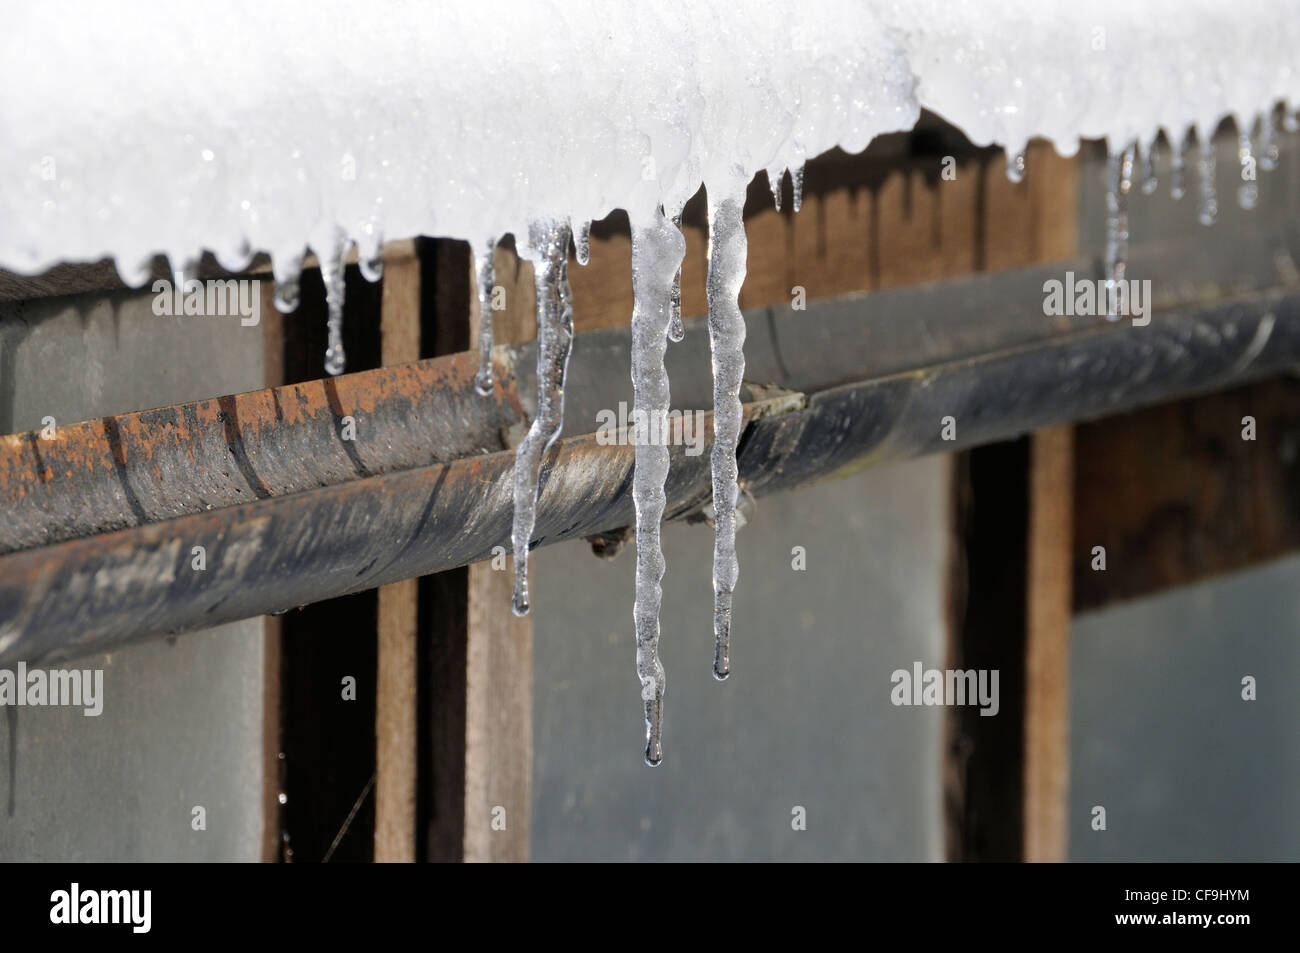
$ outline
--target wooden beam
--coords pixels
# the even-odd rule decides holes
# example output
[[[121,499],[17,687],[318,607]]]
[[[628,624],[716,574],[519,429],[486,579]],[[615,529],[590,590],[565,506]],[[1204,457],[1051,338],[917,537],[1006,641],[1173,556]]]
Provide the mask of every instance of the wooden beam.
[[[1028,547],[1026,593],[1024,740],[1024,860],[1061,862],[1067,859],[1068,836],[1069,724],[1069,638],[1071,613],[1073,489],[1073,427],[1063,426],[1035,433],[1030,449]]]

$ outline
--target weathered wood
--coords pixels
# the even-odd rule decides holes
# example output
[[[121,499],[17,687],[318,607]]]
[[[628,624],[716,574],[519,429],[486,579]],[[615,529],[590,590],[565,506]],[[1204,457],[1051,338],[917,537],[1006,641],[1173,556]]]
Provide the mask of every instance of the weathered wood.
[[[380,588],[378,595],[377,632],[378,645],[376,711],[375,862],[415,862],[417,846],[416,801],[417,797],[418,581],[411,579]],[[410,256],[385,261],[380,313],[381,357],[384,366],[420,360],[420,262]]]
[[[1024,732],[1024,860],[1061,862],[1067,859],[1068,836],[1069,724],[1069,642],[1071,607],[1071,535],[1073,512],[1073,427],[1063,426],[1035,433],[1030,448],[1028,551],[1027,555]]]
[[[1074,609],[1085,611],[1244,568],[1300,549],[1300,381],[1287,377],[1159,406],[1077,426],[1076,505],[1074,516]],[[1242,439],[1246,417],[1254,418],[1255,440]]]
[[[513,571],[507,558],[498,560],[431,577],[426,591],[433,642],[432,713],[433,805],[429,837],[430,859],[466,862],[528,860],[532,761],[532,620],[515,618],[510,609]],[[442,286],[454,286],[457,292],[435,303],[437,324],[460,324],[434,333],[444,341],[468,332],[468,348],[477,348],[480,317],[473,264],[465,243],[436,242],[436,273],[448,275]],[[495,252],[496,284],[504,289],[504,309],[493,313],[494,341],[499,344],[519,343],[535,337],[533,266],[516,257],[509,242]]]

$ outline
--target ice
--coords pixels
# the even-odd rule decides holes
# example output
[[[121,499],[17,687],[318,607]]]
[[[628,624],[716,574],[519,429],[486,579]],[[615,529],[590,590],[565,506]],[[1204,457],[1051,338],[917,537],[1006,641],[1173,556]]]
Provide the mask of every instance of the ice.
[[[777,168],[769,168],[766,172],[776,211],[781,211],[783,182],[785,169]]]
[[[516,450],[514,473],[514,510],[512,538],[515,579],[512,608],[516,615],[525,616],[529,610],[528,552],[536,520],[540,471],[544,454],[560,435],[563,424],[565,378],[573,337],[573,307],[567,272],[568,251],[571,237],[568,221],[542,220],[530,225],[527,245],[521,250],[534,264],[537,319],[537,413],[529,429]]]
[[[1257,120],[1258,136],[1258,143],[1255,150],[1258,157],[1260,170],[1268,171],[1276,170],[1280,157],[1279,147],[1276,141],[1274,110],[1271,106],[1261,112]]]
[[[1136,145],[1132,144],[1109,156],[1107,171],[1107,230],[1105,284],[1107,291],[1107,319],[1113,321],[1119,320],[1121,316],[1117,311],[1118,286],[1127,280],[1127,263],[1129,236],[1128,208],[1132,185]]]
[[[791,173],[792,187],[792,201],[791,206],[793,211],[797,213],[801,210],[804,182],[804,165],[802,161],[793,168]]]
[[[1155,167],[1155,154],[1157,147],[1157,139],[1152,139],[1142,153],[1141,162],[1140,185],[1141,192],[1145,195],[1151,195],[1155,193],[1158,187],[1158,179]]]
[[[746,329],[737,298],[746,273],[747,240],[742,217],[747,178],[737,169],[730,177],[707,185],[709,234],[707,286],[709,331],[713,376],[714,439],[711,454],[715,538],[713,566],[715,655],[714,676],[720,680],[729,676],[732,611],[732,597],[739,571],[735,547],[735,510],[739,495],[736,454],[742,423],[741,388],[745,364],[743,351]]]
[[[345,292],[344,256],[347,245],[346,237],[340,229],[334,229],[314,247],[316,252],[325,289],[327,310],[327,345],[325,354],[324,367],[327,374],[335,376],[344,373],[346,362],[342,333]]]
[[[1237,193],[1239,207],[1247,210],[1254,209],[1258,200],[1258,189],[1256,181],[1257,170],[1249,126],[1245,122],[1238,120],[1238,167],[1241,180]]]
[[[647,743],[645,757],[647,764],[656,765],[662,760],[661,725],[664,691],[664,671],[659,655],[661,584],[666,567],[660,543],[660,529],[665,503],[665,484],[669,470],[669,452],[666,444],[646,441],[644,433],[636,443],[633,494],[636,513],[636,594],[634,612],[637,669],[645,713]],[[657,211],[649,223],[632,225],[632,261],[635,304],[632,317],[632,373],[635,415],[666,422],[669,409],[669,384],[664,362],[668,330],[673,312],[673,284],[680,279],[679,269],[686,245],[678,227]]]
[[[1186,192],[1186,155],[1190,148],[1191,131],[1187,130],[1179,140],[1171,142],[1171,171],[1170,194],[1174,200],[1182,199]]]
[[[1007,164],[1007,177],[1010,182],[1017,184],[1023,181],[1025,175],[1026,165],[1026,158],[1023,152],[1008,153]]]
[[[1200,191],[1198,209],[1198,218],[1201,224],[1208,226],[1214,224],[1218,215],[1217,186],[1216,182],[1217,170],[1217,159],[1210,129],[1200,129],[1198,133],[1198,171]]]
[[[487,396],[493,392],[493,366],[492,362],[493,338],[493,289],[495,285],[495,269],[494,256],[497,242],[495,238],[489,238],[480,245],[476,257],[477,299],[479,310],[479,364],[475,379],[475,388],[480,395]]]
[[[667,334],[669,339],[675,343],[681,342],[686,337],[682,315],[681,268],[680,262],[672,278],[670,293],[670,319]],[[682,224],[682,216],[680,212],[672,217],[672,226],[680,232]]]
[[[574,233],[575,258],[579,265],[585,266],[589,263],[590,249],[590,236],[592,223],[588,220],[580,223]]]

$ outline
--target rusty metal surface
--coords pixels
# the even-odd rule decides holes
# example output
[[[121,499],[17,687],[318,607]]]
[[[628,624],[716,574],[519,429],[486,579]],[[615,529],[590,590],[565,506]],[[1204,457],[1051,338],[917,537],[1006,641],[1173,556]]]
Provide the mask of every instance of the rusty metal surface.
[[[535,354],[526,346],[498,349],[497,392],[489,399],[474,393],[475,354],[467,354],[61,427],[54,442],[29,432],[0,439],[0,663],[76,656],[134,638],[165,635],[279,610],[481,560],[510,541],[512,437],[525,420]],[[1045,319],[1041,283],[1071,267],[1086,274],[1096,266],[1084,261],[813,304],[808,313],[751,312],[750,388],[739,454],[741,483],[754,495],[789,488],[868,464],[980,444],[1059,422],[1090,418],[1275,374],[1300,365],[1300,290],[1282,265],[1300,255],[1295,228],[1279,236],[1246,235],[1212,261],[1187,243],[1136,253],[1130,272],[1167,277],[1150,327],[1088,319]],[[544,462],[535,544],[620,531],[632,523],[630,446],[601,446],[593,436],[595,411],[630,399],[627,330],[578,336],[570,371],[566,433]],[[673,446],[666,513],[670,519],[693,515],[709,500],[708,427],[701,455]],[[699,406],[709,392],[707,349],[688,345],[703,329],[694,322],[687,343],[668,352],[676,406]],[[941,439],[945,416],[956,418],[956,440]],[[202,546],[207,568],[193,569],[193,549]],[[342,439],[346,416],[356,424],[356,440]],[[1197,262],[1197,275],[1170,283]]]
[[[480,398],[471,386],[476,367],[472,355],[463,354],[407,365],[60,426],[56,439],[45,440],[39,431],[0,437],[0,495],[6,517],[0,528],[0,554],[139,525],[503,449],[503,431],[523,420],[510,372],[502,368],[493,398]]]

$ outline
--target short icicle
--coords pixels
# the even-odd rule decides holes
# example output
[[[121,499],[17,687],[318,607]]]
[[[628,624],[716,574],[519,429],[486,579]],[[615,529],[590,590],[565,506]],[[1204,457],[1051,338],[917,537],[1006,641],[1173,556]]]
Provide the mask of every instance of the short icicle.
[[[714,440],[711,453],[715,537],[713,575],[715,597],[714,616],[715,649],[714,674],[719,681],[729,676],[732,598],[738,575],[738,563],[735,549],[736,507],[739,495],[736,453],[742,426],[742,407],[740,396],[745,364],[743,350],[746,327],[737,299],[746,274],[747,240],[742,217],[746,183],[738,171],[727,183],[708,187],[709,258],[707,281],[708,319],[713,375]],[[794,175],[796,198],[802,174],[801,167]]]
[[[636,432],[633,495],[636,517],[636,592],[634,608],[637,674],[640,681],[646,729],[645,762],[653,767],[662,761],[661,724],[665,676],[658,652],[663,576],[666,568],[659,537],[666,499],[665,486],[669,470],[668,432],[669,384],[664,362],[672,310],[672,287],[686,247],[680,230],[658,211],[648,224],[631,226],[634,303],[632,319],[632,368],[634,420],[649,422],[649,426]]]
[[[1255,150],[1258,160],[1260,169],[1264,171],[1273,171],[1277,168],[1280,158],[1280,148],[1277,142],[1274,109],[1270,107],[1261,112],[1257,121],[1258,138]]]
[[[804,163],[801,161],[791,170],[792,190],[792,208],[793,212],[798,213],[801,209],[803,198],[805,171]]]
[[[1186,193],[1186,155],[1190,148],[1191,132],[1189,129],[1180,140],[1176,142],[1171,141],[1171,160],[1170,193],[1172,199],[1179,200],[1183,198]]]
[[[1120,298],[1119,287],[1126,279],[1129,233],[1128,204],[1132,187],[1135,156],[1135,144],[1130,144],[1118,152],[1112,152],[1108,159],[1107,201],[1107,233],[1105,271],[1105,284],[1107,295],[1106,312],[1108,321],[1120,320],[1118,305]]]
[[[672,280],[670,292],[670,319],[667,334],[668,338],[675,343],[681,342],[686,337],[682,315],[682,303],[681,286],[682,274],[680,260]],[[682,218],[683,213],[679,212],[671,218],[671,225],[681,234]]]
[[[512,608],[515,615],[524,616],[529,612],[528,553],[536,518],[541,464],[545,452],[559,436],[563,426],[565,378],[573,340],[573,307],[567,272],[570,226],[565,222],[542,220],[530,224],[528,248],[534,267],[537,308],[537,414],[516,452],[513,483],[514,505],[512,540],[515,578]]]
[[[346,365],[343,337],[343,312],[345,296],[345,278],[344,257],[348,239],[341,229],[336,229],[329,241],[316,249],[322,278],[325,287],[327,310],[327,345],[323,369],[331,376],[338,376],[344,372]]]
[[[494,344],[493,337],[493,318],[492,301],[495,282],[494,257],[496,238],[489,238],[483,244],[478,254],[476,265],[477,299],[479,310],[479,364],[475,379],[475,391],[482,396],[489,396],[493,391],[493,375],[492,352]]]
[[[782,194],[784,175],[784,169],[774,167],[767,170],[767,174],[769,185],[773,198],[775,210],[780,213],[782,206]]]
[[[1217,163],[1212,129],[1200,129],[1198,133],[1198,169],[1200,192],[1198,211],[1198,220],[1205,226],[1213,225],[1218,217],[1218,204],[1216,183]]]
[[[299,305],[301,296],[301,271],[304,257],[302,253],[287,256],[279,255],[273,257],[272,268],[275,285],[273,301],[276,310],[286,314],[295,311]]]
[[[1243,121],[1238,120],[1238,165],[1241,182],[1238,188],[1237,197],[1239,208],[1246,210],[1254,209],[1258,200],[1258,189],[1256,180],[1257,170],[1257,160],[1254,154],[1249,125]]]

